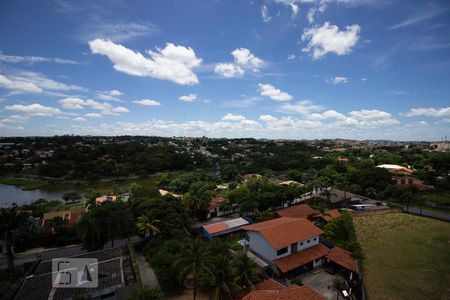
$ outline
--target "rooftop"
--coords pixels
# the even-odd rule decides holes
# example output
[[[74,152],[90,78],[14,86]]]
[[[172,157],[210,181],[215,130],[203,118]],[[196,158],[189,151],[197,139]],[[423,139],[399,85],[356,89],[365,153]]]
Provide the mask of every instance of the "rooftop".
[[[285,209],[279,210],[275,212],[278,215],[282,217],[297,218],[307,218],[312,215],[318,212],[312,208],[307,204],[298,204],[300,205],[295,205]]]
[[[279,268],[281,272],[286,273],[297,268],[327,255],[329,251],[327,247],[322,244],[317,245],[297,252],[293,254],[273,261],[274,264]]]
[[[326,298],[319,294],[308,286],[304,286],[292,285],[291,287],[281,290],[257,290],[250,293],[245,297],[244,296],[243,300],[325,300]]]
[[[313,237],[322,234],[322,230],[317,227],[311,222],[303,218],[292,218],[283,217],[275,219],[241,227],[242,229],[249,231],[255,231],[260,233],[269,243],[274,249],[279,249],[287,246],[293,243]]]
[[[356,261],[352,256],[352,254],[348,251],[339,247],[333,247],[329,253],[328,252],[327,259],[328,259],[345,268],[351,271],[356,273],[357,271],[357,265]]]

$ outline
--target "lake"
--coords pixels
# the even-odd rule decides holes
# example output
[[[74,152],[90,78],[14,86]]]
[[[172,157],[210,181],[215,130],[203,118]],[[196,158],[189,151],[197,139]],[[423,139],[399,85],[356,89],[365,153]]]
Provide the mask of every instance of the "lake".
[[[72,190],[49,191],[38,189],[29,191],[25,191],[19,186],[0,184],[0,207],[9,207],[13,203],[17,203],[18,205],[31,203],[41,198],[48,200],[62,200],[62,196],[67,192]]]

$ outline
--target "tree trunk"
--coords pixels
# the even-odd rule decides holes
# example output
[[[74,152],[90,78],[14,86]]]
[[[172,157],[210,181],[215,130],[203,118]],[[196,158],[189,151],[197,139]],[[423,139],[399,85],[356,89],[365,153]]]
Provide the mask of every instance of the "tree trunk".
[[[8,231],[6,234],[6,240],[7,260],[8,268],[10,275],[10,281],[12,282],[14,279],[14,256],[12,251],[11,238],[11,233]]]

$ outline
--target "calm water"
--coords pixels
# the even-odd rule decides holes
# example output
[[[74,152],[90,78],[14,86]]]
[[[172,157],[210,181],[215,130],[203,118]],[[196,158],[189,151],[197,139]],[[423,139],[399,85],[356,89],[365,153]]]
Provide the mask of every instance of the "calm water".
[[[48,200],[62,200],[62,196],[70,190],[54,191],[47,191],[38,189],[30,191],[23,191],[21,187],[17,186],[10,185],[0,184],[0,207],[6,207],[10,206],[14,202],[19,205],[33,202],[41,198]]]

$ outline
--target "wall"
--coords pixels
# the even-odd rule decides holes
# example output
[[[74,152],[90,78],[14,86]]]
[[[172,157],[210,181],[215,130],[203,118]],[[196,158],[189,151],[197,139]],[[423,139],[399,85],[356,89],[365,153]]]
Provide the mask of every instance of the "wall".
[[[311,247],[319,244],[319,236],[315,236],[305,240],[301,241],[298,242],[298,248],[296,248],[300,251]],[[307,243],[308,240],[310,240],[310,243]],[[314,241],[314,238],[316,238],[316,241]],[[303,242],[303,245],[300,244]]]
[[[250,240],[250,249],[254,252],[260,255],[269,261],[273,261],[273,260],[287,256],[291,254],[291,250],[289,245],[288,249],[288,252],[285,254],[278,256],[277,257],[276,249],[273,249],[272,247],[267,241],[260,233],[252,231],[248,231],[247,233]]]

